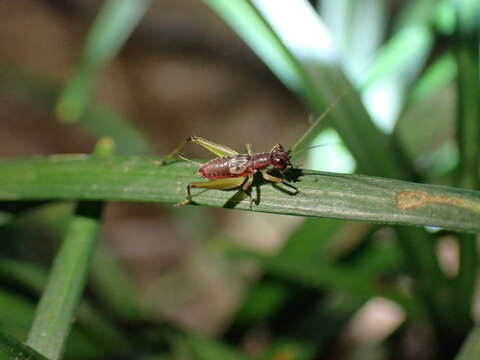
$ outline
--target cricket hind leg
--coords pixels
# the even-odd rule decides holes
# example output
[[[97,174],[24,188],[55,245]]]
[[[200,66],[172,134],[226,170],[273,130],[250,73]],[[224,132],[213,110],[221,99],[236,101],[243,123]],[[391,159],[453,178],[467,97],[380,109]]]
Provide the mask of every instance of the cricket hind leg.
[[[178,155],[179,158],[187,162],[191,163],[200,167],[204,164],[190,159],[189,159],[182,155]]]
[[[209,151],[220,157],[227,156],[234,156],[239,154],[238,152],[224,145],[217,144],[213,142],[196,136],[192,136],[183,141],[171,152],[164,157],[168,160],[173,158],[179,155],[180,153],[188,143],[192,142],[199,145],[203,147]]]
[[[185,205],[193,201],[191,193],[191,189],[194,188],[211,189],[228,190],[237,187],[241,186],[248,177],[233,177],[229,178],[217,179],[204,182],[197,182],[191,183],[187,185],[187,199],[174,205],[179,206]]]

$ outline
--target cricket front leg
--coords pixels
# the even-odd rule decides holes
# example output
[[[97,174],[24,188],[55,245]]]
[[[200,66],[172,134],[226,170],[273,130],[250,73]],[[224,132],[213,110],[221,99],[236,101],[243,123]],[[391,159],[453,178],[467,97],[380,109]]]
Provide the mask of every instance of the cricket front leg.
[[[282,178],[276,177],[269,174],[268,174],[267,170],[261,170],[262,176],[265,180],[270,181],[276,183],[281,183],[295,190],[297,195],[301,191],[295,186],[289,183]]]
[[[187,185],[187,198],[183,201],[176,204],[175,206],[180,206],[185,205],[193,201],[191,193],[191,188],[213,189],[226,190],[241,186],[247,177],[231,177],[233,178],[228,178],[211,180],[206,182],[199,182],[191,183]]]

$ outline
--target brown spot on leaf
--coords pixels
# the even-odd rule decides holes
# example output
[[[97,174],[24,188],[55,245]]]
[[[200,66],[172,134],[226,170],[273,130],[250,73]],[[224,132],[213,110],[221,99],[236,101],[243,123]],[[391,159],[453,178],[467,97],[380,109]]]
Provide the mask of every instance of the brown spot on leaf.
[[[442,204],[469,209],[475,212],[480,212],[480,205],[476,203],[470,201],[457,198],[453,197],[438,195],[433,195],[426,192],[410,190],[405,190],[398,193],[395,197],[397,207],[402,211],[405,211],[426,206],[433,204]]]

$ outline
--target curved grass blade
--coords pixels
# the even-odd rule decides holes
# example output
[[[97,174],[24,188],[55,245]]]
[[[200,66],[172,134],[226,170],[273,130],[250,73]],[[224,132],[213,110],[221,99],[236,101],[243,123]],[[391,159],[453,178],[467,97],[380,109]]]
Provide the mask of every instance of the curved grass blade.
[[[124,116],[104,105],[98,104],[93,104],[87,108],[78,125],[94,137],[99,138],[103,136],[111,137],[115,142],[118,154],[139,155],[148,155],[153,153],[153,147],[139,130],[132,124],[128,122]],[[0,68],[0,77],[2,80],[0,87],[3,91],[16,94],[43,107],[48,111],[53,111],[55,100],[58,96],[60,92],[60,86],[56,82],[23,72],[17,69],[7,68]]]
[[[294,215],[314,216],[406,225],[435,226],[469,232],[480,232],[480,192],[437,185],[422,184],[368,176],[336,174],[298,169],[294,169],[285,175],[300,189],[300,194],[294,195],[285,188],[257,182],[251,191],[255,199],[257,187],[260,196],[259,205],[254,207],[255,211]],[[121,156],[105,157],[82,155],[57,156],[1,161],[0,166],[0,200],[29,200],[56,199],[146,201],[172,204],[184,200],[187,183],[199,180],[194,165],[180,161],[174,161],[162,166],[160,159]],[[249,199],[238,191],[203,190],[193,193],[196,204],[220,207],[232,207],[245,210],[249,209]]]
[[[76,72],[61,95],[57,103],[57,113],[60,118],[67,122],[75,122],[84,114],[88,107],[92,96],[97,75],[110,60],[117,54],[119,50],[140,20],[150,4],[150,0],[108,0],[101,10],[92,28],[85,45],[83,56]]]
[[[215,360],[219,359],[228,360],[247,360],[251,358],[224,344],[220,343],[205,337],[196,336],[190,335],[192,336],[187,336],[180,340],[194,359],[203,360]]]
[[[0,351],[7,355],[9,359],[28,360],[46,360],[48,359],[36,351],[32,348],[22,343],[13,337],[1,331],[0,332]]]
[[[136,292],[134,287],[124,270],[105,243],[99,243],[92,260],[92,286],[101,297],[102,301],[108,304],[109,308],[125,321],[135,322],[143,318],[143,309],[139,303],[139,299],[135,296]]]
[[[361,77],[366,70],[371,66],[371,61],[376,50],[380,47],[381,43],[387,36],[385,33],[387,29],[387,5],[384,1],[374,0],[368,0],[360,2],[354,2],[347,0],[339,0],[335,1],[319,1],[318,7],[321,16],[331,33],[337,44],[341,54],[343,67],[352,78]]]
[[[475,360],[480,358],[480,326],[476,326],[470,333],[457,356],[456,355],[455,360]]]
[[[51,359],[59,359],[62,355],[65,343],[73,323],[75,312],[84,287],[91,256],[93,251],[99,226],[99,221],[102,205],[97,202],[82,202],[78,206],[67,231],[64,241],[53,265],[46,288],[39,303],[28,339],[27,344]]]
[[[25,339],[28,334],[28,329],[34,316],[35,308],[31,300],[10,291],[0,289],[0,302],[2,305],[0,308],[0,317],[2,320],[2,330],[18,339]],[[70,336],[67,350],[66,357],[70,357],[75,356],[79,358],[99,358],[105,355],[104,347],[99,345],[97,341],[79,329],[74,329]]]
[[[478,51],[480,42],[479,30],[480,6],[479,2],[465,1],[459,1],[457,8],[458,25],[456,35],[457,39],[455,53],[458,72],[457,84],[458,92],[457,136],[460,156],[459,163],[459,185],[468,189],[478,189],[480,184],[478,171],[480,148],[480,106],[478,102],[478,95],[480,91],[480,71],[479,67],[480,59]],[[471,327],[473,323],[471,311],[475,287],[478,258],[476,246],[476,236],[463,234],[459,238],[459,254],[460,266],[456,279],[455,297],[454,297],[457,320],[464,332]]]
[[[100,343],[102,343],[115,354],[119,354],[123,351],[128,351],[130,345],[128,337],[122,333],[107,319],[90,305],[85,302],[79,305],[78,316],[78,323],[83,329]],[[38,266],[29,263],[1,257],[0,260],[0,279],[3,281],[8,281],[37,293],[41,293],[47,281],[47,275],[46,271]],[[118,343],[114,349],[108,346],[113,343]]]

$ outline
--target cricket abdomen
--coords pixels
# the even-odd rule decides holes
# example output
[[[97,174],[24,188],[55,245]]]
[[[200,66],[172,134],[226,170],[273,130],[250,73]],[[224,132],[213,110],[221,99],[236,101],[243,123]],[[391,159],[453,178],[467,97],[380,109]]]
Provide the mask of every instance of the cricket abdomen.
[[[200,175],[208,179],[218,179],[232,177],[237,177],[241,175],[235,173],[234,162],[239,160],[233,160],[239,157],[237,156],[227,156],[213,159],[209,161],[200,167],[199,171]],[[247,159],[243,159],[242,164],[250,161]],[[229,170],[233,169],[234,171],[233,173]]]
[[[248,176],[255,173],[256,171],[264,169],[271,164],[269,153],[257,153],[252,155],[244,154],[233,156],[229,156],[213,159],[201,166],[199,170],[200,175],[208,179],[217,179],[233,177],[239,177]]]

